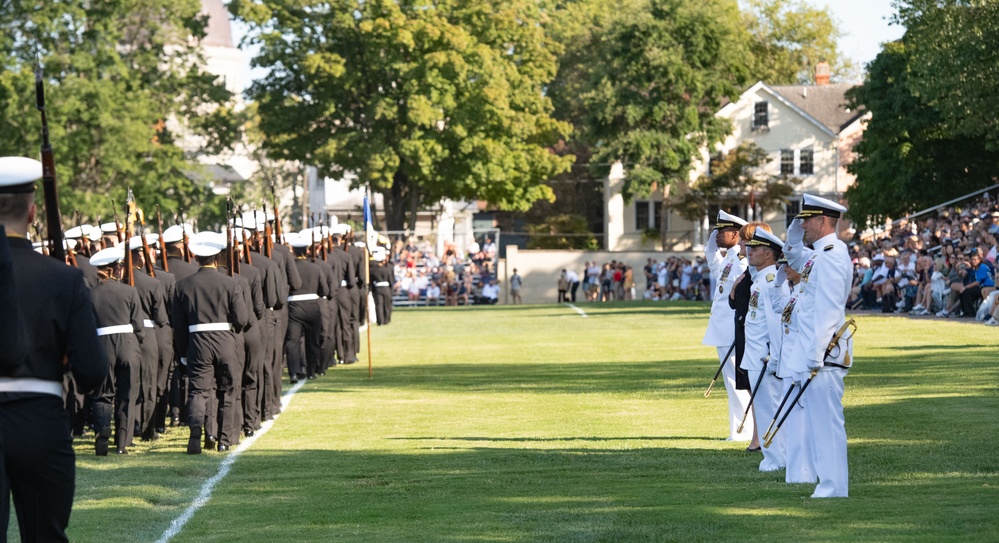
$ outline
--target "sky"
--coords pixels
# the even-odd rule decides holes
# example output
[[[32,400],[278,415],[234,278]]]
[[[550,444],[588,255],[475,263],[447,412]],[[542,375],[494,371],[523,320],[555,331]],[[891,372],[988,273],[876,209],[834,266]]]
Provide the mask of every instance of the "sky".
[[[806,3],[819,8],[826,7],[832,14],[843,34],[839,41],[840,53],[854,61],[856,65],[862,72],[866,64],[873,60],[879,52],[882,43],[895,40],[902,36],[904,29],[896,25],[889,25],[889,19],[894,13],[891,0],[801,0]],[[247,65],[244,72],[247,76],[243,79],[248,85],[252,77],[259,77],[267,73],[262,70],[251,70],[248,64],[250,57],[257,52],[252,49],[246,57]],[[239,23],[233,23],[233,37],[236,44],[246,31]]]
[[[904,32],[904,28],[889,24],[889,19],[895,12],[891,5],[892,0],[805,0],[808,4],[820,8],[825,7],[831,12],[843,34],[839,41],[840,52],[845,56],[854,60],[858,67],[862,68],[876,57],[880,50],[882,43],[900,38]]]

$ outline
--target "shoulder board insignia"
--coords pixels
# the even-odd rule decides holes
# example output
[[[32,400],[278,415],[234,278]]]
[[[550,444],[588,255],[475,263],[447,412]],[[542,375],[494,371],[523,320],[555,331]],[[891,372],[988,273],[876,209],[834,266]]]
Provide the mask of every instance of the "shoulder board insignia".
[[[771,273],[767,273],[766,278],[767,282],[773,282],[775,278],[775,274]]]
[[[829,251],[833,249],[835,245],[831,244],[824,247],[824,251]]]

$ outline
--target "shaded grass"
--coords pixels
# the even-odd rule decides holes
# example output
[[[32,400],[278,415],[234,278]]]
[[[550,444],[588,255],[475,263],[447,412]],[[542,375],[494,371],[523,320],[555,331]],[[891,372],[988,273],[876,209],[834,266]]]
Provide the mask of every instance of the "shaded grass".
[[[716,366],[714,349],[699,345],[707,318],[705,305],[627,303],[577,304],[591,316],[585,320],[565,306],[427,308],[397,311],[392,326],[373,329],[375,376],[369,381],[365,364],[341,368],[303,388],[271,431],[244,454],[210,500],[175,541],[732,541],[939,541],[994,540],[999,523],[997,453],[996,337],[989,328],[946,322],[859,317],[856,366],[848,378],[845,399],[851,469],[851,499],[810,500],[811,485],[784,485],[782,474],[758,473],[759,456],[743,452],[745,444],[724,443],[727,400],[721,388],[705,400],[702,394]],[[69,534],[74,541],[101,541],[125,527],[130,541],[154,540],[188,504],[203,481],[216,471],[222,455],[185,456],[182,432],[172,432],[155,444],[139,444],[128,458],[94,458],[87,442],[78,443],[77,500]]]

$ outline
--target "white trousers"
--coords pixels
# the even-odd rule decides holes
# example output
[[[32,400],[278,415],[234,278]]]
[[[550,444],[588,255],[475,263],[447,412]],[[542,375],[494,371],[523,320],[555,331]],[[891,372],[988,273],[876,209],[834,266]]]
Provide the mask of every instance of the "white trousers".
[[[737,431],[749,402],[750,395],[748,391],[735,389],[735,357],[733,349],[728,361],[724,364],[722,374],[728,398],[730,429],[729,440],[734,441],[750,441],[755,430],[752,418],[748,419],[741,432]],[[717,347],[719,363],[729,350],[729,347]]]
[[[832,367],[827,367],[820,370],[803,396],[807,398],[804,410],[813,463],[819,483],[811,497],[815,498],[838,497],[848,497],[847,439],[842,401],[844,390],[843,379],[848,370]]]
[[[766,371],[753,398],[753,410],[756,416],[756,420],[759,425],[756,430],[760,441],[764,458],[759,467],[760,471],[767,472],[779,470],[786,466],[786,456],[784,434],[779,432],[769,447],[764,446],[764,442],[762,434],[766,431],[766,427],[773,418],[781,398],[781,393],[783,386],[782,380]],[[760,378],[761,371],[748,370],[750,381],[754,387]]]
[[[778,434],[784,436],[786,460],[786,466],[785,479],[786,483],[798,483],[815,484],[817,480],[810,449],[810,443],[806,434],[806,419],[801,402],[792,405],[792,401],[800,389],[801,382],[794,383],[793,378],[784,378],[781,396],[781,401],[786,395],[793,382],[795,386],[790,397],[784,406],[780,417],[783,417],[783,412],[790,410]]]

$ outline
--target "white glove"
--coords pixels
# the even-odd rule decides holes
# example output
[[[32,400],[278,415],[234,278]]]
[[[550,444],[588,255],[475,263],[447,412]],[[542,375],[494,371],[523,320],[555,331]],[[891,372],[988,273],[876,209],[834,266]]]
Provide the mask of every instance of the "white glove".
[[[809,359],[807,361],[807,366],[810,371],[818,370],[823,367],[822,361]]]
[[[718,233],[718,229],[713,229],[709,237],[708,243],[705,248],[705,253],[710,254],[718,251],[717,239]]]
[[[782,264],[777,271],[774,282],[774,287],[779,287],[783,285],[787,280],[786,269],[786,265]]]
[[[789,226],[787,232],[787,244],[797,245],[801,245],[803,241],[803,237],[804,233],[802,225],[803,220],[796,217]]]

